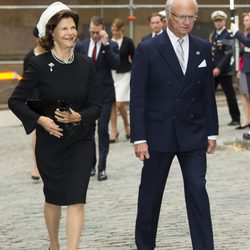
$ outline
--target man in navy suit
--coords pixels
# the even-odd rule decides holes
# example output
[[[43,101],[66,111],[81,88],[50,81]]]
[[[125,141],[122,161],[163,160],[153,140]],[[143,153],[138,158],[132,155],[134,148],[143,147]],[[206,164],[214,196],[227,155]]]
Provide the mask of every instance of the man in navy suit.
[[[109,139],[108,126],[110,118],[112,105],[115,101],[115,95],[114,84],[113,79],[111,73],[111,69],[115,69],[119,68],[120,64],[120,60],[118,48],[118,44],[110,40],[105,30],[105,26],[104,19],[98,16],[91,17],[89,29],[90,34],[90,38],[82,41],[76,44],[75,51],[80,53],[85,54],[92,58],[92,59],[95,64],[96,73],[101,95],[102,112],[98,120],[98,145],[99,149],[98,172],[98,180],[102,181],[107,179],[106,169],[106,165],[107,157],[109,150]],[[91,175],[95,175],[95,167],[92,168]]]
[[[156,12],[155,12],[151,14],[148,19],[150,24],[151,30],[152,32],[149,34],[145,35],[142,39],[142,41],[153,38],[158,35],[162,33],[164,24],[164,17],[160,14]]]
[[[166,10],[168,22],[168,28],[160,35],[153,39],[146,40],[138,45],[133,63],[131,82],[131,100],[130,104],[131,126],[131,137],[134,147],[136,156],[143,161],[142,175],[139,191],[136,227],[136,245],[139,250],[154,250],[156,243],[156,234],[163,193],[169,171],[173,158],[177,156],[183,175],[186,205],[193,248],[195,250],[214,250],[212,227],[208,195],[206,191],[206,152],[211,154],[215,151],[218,132],[218,121],[211,61],[211,51],[209,43],[197,37],[190,34],[197,16],[198,8],[196,0],[168,0],[166,4]]]

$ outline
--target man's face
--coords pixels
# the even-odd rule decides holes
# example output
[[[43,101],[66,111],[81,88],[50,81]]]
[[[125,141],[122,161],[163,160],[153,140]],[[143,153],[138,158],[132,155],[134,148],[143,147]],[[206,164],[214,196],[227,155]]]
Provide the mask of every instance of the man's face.
[[[150,25],[152,32],[156,33],[156,34],[160,32],[161,31],[163,27],[163,23],[160,18],[159,16],[153,16],[155,17],[151,17],[150,21]]]
[[[168,20],[168,26],[171,31],[178,37],[183,37],[192,31],[193,26],[196,19],[196,8],[192,0],[188,0],[182,1],[184,0],[175,0],[172,7],[170,16]]]
[[[93,42],[98,42],[100,39],[100,31],[103,30],[103,26],[101,25],[95,26],[97,25],[95,25],[91,22],[89,27],[90,37],[95,41]]]
[[[224,26],[225,28],[226,23],[227,22],[223,19],[218,19],[214,20],[214,25],[216,30],[221,30]]]

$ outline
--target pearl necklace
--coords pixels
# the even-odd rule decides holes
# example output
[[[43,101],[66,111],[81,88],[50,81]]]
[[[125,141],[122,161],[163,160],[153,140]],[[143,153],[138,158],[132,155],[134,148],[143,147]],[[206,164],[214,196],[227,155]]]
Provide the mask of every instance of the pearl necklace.
[[[71,50],[71,54],[69,58],[70,59],[61,59],[57,56],[55,51],[53,50],[55,49],[51,49],[51,53],[54,59],[58,62],[62,64],[71,64],[74,60],[74,56],[73,49]]]

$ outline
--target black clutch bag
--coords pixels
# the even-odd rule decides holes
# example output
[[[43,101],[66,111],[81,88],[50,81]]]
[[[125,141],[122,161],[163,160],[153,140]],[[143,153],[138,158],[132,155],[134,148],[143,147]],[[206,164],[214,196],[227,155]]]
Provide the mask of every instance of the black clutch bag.
[[[66,111],[70,112],[70,106],[68,101],[63,99],[41,100],[43,99],[29,99],[28,101],[27,99],[27,104],[30,108],[31,109],[38,114],[49,117],[55,120],[55,111],[57,108],[61,111]],[[62,126],[64,131],[64,135],[68,137],[76,134],[80,132],[80,122],[75,122],[77,123],[66,123],[68,124],[61,123]]]
[[[49,117],[52,119],[55,119],[55,111],[58,107],[61,111],[69,111],[69,104],[66,100],[62,99],[53,99],[49,100],[39,99],[28,99],[27,102],[27,104],[31,110],[32,110],[38,114]]]

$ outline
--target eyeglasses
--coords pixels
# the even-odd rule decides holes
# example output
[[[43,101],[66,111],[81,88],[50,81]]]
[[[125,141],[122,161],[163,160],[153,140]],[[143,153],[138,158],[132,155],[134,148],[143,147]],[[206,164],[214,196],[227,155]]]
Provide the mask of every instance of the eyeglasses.
[[[99,35],[101,33],[98,31],[89,31],[91,35]]]
[[[173,15],[176,19],[177,20],[180,22],[183,22],[187,20],[190,22],[195,22],[197,20],[198,16],[199,15],[189,16],[179,16],[172,12],[171,11],[171,15]]]

